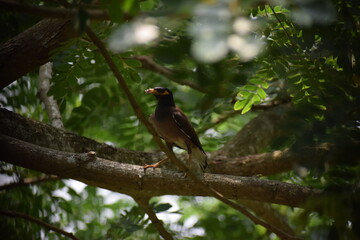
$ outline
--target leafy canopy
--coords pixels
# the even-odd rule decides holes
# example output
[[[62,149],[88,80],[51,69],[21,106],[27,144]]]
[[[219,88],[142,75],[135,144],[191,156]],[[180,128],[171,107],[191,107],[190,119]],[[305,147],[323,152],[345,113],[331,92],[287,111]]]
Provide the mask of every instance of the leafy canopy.
[[[97,2],[95,8],[109,12],[109,21],[90,21],[90,27],[107,43],[116,64],[145,113],[149,115],[155,107],[155,100],[144,94],[142,90],[156,86],[168,86],[174,93],[176,103],[189,115],[196,128],[211,126],[202,130],[201,140],[206,151],[215,151],[223,145],[246,123],[257,114],[256,107],[284,103],[294,104],[294,121],[289,121],[288,128],[292,129],[290,135],[274,142],[268,151],[290,147],[295,151],[325,143],[344,150],[345,154],[329,159],[315,159],[301,164],[297,170],[306,169],[305,175],[299,171],[276,175],[269,178],[325,189],[326,197],[310,204],[306,211],[275,206],[277,210],[286,215],[299,232],[310,239],[354,239],[359,236],[360,222],[358,214],[360,169],[353,143],[359,141],[360,104],[359,100],[360,64],[360,6],[358,1],[319,0],[282,2],[246,1],[216,1],[128,0],[122,1],[102,0]],[[84,0],[71,3],[78,12],[75,16],[80,37],[68,42],[56,52],[49,94],[55,98],[59,106],[66,129],[116,146],[135,150],[148,151],[157,149],[151,137],[135,116],[126,98],[99,52],[83,31],[91,18],[84,10],[93,5],[91,1]],[[144,213],[126,199],[107,205],[94,187],[88,186],[79,193],[63,180],[27,187],[23,187],[0,192],[2,208],[17,210],[53,223],[62,228],[69,227],[81,239],[146,239],[160,239]],[[180,197],[177,204],[181,207],[182,216],[177,225],[170,228],[176,236],[198,239],[230,239],[234,238],[263,239],[276,238],[227,207],[214,200]],[[37,71],[34,71],[3,90],[0,96],[0,104],[27,116],[47,123],[48,119],[37,96]],[[60,239],[55,233],[46,232],[36,225],[2,217],[0,233],[8,239],[39,239],[45,235],[47,239]],[[8,25],[0,36],[2,41],[10,38],[38,20],[38,18],[2,10],[0,23]],[[40,175],[35,172],[1,163],[1,173],[16,180]],[[214,126],[212,122],[233,109],[243,113]],[[29,1],[36,6],[59,7],[54,1]],[[197,221],[191,226],[204,230],[194,234],[185,224],[191,218]],[[59,188],[70,196],[69,201],[53,194]],[[170,205],[154,203],[155,209],[169,212]],[[145,64],[139,56],[150,56],[156,64]],[[113,214],[104,215],[107,210]]]

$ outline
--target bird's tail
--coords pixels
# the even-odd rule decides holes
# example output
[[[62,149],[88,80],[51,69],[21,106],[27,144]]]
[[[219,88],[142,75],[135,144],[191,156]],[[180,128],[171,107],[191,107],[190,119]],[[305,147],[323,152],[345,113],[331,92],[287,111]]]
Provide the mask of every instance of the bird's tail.
[[[193,150],[192,148],[192,162],[195,163],[196,166],[192,167],[196,169],[196,172],[205,172],[205,170],[208,166],[207,159],[208,159],[206,154],[198,148],[194,148]]]

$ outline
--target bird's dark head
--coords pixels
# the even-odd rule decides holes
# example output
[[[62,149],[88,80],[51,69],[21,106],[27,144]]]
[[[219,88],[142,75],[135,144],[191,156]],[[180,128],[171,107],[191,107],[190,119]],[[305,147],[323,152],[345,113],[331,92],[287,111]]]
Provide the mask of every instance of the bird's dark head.
[[[146,93],[152,94],[157,97],[166,96],[170,96],[168,95],[172,96],[172,92],[167,88],[163,87],[153,87],[155,88],[150,88],[145,90]]]
[[[175,106],[174,100],[173,99],[173,95],[171,91],[167,88],[163,87],[153,87],[155,88],[150,88],[145,90],[146,93],[154,95],[157,99],[160,105],[167,106]]]

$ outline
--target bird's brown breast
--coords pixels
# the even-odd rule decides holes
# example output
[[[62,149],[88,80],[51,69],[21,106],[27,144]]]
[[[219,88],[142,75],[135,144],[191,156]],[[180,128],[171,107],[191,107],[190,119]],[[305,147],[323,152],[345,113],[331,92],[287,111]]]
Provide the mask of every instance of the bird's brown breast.
[[[158,134],[166,141],[172,143],[174,143],[180,147],[184,148],[184,144],[180,143],[186,141],[187,137],[179,128],[173,119],[171,115],[167,116],[163,116],[160,120],[156,118],[156,116],[154,113],[150,118],[150,120],[154,126]]]

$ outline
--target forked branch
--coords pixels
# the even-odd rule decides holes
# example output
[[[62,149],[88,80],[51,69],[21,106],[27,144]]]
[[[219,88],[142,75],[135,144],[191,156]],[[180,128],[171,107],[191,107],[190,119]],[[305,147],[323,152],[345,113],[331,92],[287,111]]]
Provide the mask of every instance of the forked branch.
[[[178,167],[184,172],[187,172],[189,177],[198,184],[206,191],[211,195],[221,201],[233,208],[237,210],[251,219],[254,223],[259,224],[263,226],[271,231],[275,233],[280,237],[284,239],[298,239],[294,236],[291,236],[287,233],[269,224],[258,218],[243,207],[236,203],[228,199],[216,190],[209,186],[203,182],[184,165],[181,161],[177,159],[174,153],[168,149],[165,145],[160,139],[153,127],[148,121],[145,116],[136,100],[133,95],[130,91],[124,79],[119,71],[116,66],[111,56],[103,43],[95,34],[90,28],[87,28],[87,34],[93,42],[99,49],[101,53],[105,59],[111,70],[117,79],[119,84],[127,96],[130,103],[133,108],[135,113],[139,119],[146,127],[153,137],[162,151],[166,153],[167,157]]]

